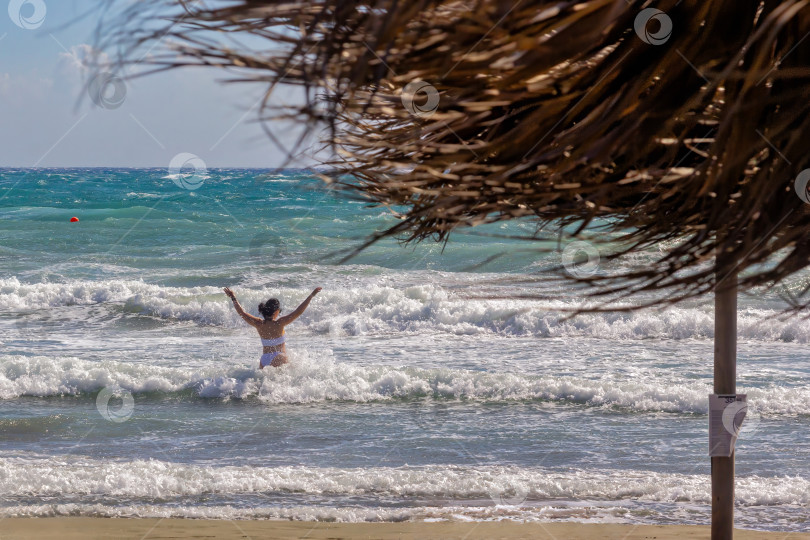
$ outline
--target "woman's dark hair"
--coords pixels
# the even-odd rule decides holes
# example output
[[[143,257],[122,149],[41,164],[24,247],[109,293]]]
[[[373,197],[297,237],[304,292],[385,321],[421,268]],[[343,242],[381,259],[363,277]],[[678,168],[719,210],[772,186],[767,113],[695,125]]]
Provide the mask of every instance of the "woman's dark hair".
[[[265,319],[268,319],[272,317],[274,313],[280,309],[280,304],[279,300],[275,298],[271,298],[265,302],[259,304],[258,309],[260,314],[264,316]]]

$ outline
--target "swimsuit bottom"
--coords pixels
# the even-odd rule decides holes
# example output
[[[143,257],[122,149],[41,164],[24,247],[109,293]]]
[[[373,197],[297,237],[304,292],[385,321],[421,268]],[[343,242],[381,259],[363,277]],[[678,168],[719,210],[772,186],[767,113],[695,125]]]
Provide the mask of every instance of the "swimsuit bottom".
[[[273,360],[282,352],[279,351],[269,353],[265,353],[261,356],[260,361],[260,367],[264,367],[272,364]]]

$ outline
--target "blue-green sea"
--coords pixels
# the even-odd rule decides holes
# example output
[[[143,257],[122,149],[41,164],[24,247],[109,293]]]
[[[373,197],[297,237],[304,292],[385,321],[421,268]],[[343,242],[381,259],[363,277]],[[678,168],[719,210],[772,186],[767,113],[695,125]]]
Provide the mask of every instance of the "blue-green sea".
[[[447,244],[382,241],[340,263],[371,234],[398,223],[395,214],[332,189],[306,170],[211,169],[192,186],[163,169],[0,169],[0,516],[167,516],[345,521],[414,520],[503,520],[708,524],[710,517],[707,397],[711,391],[713,319],[711,298],[659,310],[567,317],[567,310],[583,302],[582,291],[544,278],[560,262],[567,240],[547,253],[508,236],[532,233],[531,221],[494,225],[455,234]],[[737,527],[810,532],[810,320],[781,317],[778,296],[756,292],[740,298],[738,391],[747,393],[750,407],[737,447]],[[261,346],[255,331],[240,319],[221,289],[231,287],[246,310],[256,315],[258,303],[275,296],[288,313],[316,287],[324,288],[303,316],[287,328],[288,365],[259,371]],[[666,245],[627,262],[597,261],[595,271],[610,272],[613,264],[642,264]],[[803,273],[786,285],[800,287],[808,281]]]

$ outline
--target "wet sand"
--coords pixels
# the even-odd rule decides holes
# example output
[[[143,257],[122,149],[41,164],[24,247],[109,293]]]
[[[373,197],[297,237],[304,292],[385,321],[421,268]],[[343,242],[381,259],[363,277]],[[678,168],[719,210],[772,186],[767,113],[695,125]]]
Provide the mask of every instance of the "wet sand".
[[[280,539],[367,539],[388,540],[412,538],[422,540],[491,540],[495,539],[572,540],[643,540],[710,539],[710,528],[702,526],[670,526],[607,524],[485,522],[465,523],[461,522],[339,523],[276,521],[238,521],[216,520],[59,517],[55,518],[7,518],[0,521],[0,536],[3,540],[30,539],[77,540],[119,538],[131,539],[168,538],[181,539],[204,538],[233,539],[269,538]],[[810,533],[769,532],[737,530],[735,540],[810,540]]]

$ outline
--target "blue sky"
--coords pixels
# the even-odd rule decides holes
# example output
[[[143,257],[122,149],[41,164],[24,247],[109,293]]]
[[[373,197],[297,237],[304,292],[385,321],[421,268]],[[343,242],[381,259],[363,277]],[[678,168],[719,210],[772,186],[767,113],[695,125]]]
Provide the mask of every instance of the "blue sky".
[[[0,166],[23,167],[104,166],[165,167],[177,153],[186,152],[198,155],[208,167],[276,167],[283,163],[283,153],[270,142],[256,122],[256,105],[261,93],[261,87],[241,84],[222,84],[223,72],[201,68],[178,70],[127,81],[124,102],[117,109],[96,106],[85,91],[89,73],[81,60],[95,42],[93,34],[98,18],[96,8],[101,0],[2,0],[3,7],[23,4],[23,16],[31,18],[36,14],[33,2],[42,2],[46,8],[44,20],[38,28],[24,29],[15,24],[6,9],[0,10]],[[291,144],[298,133],[288,125],[271,125],[278,139]],[[281,91],[278,97],[289,102],[294,99],[292,91]],[[293,166],[313,164],[314,160],[301,157]]]

